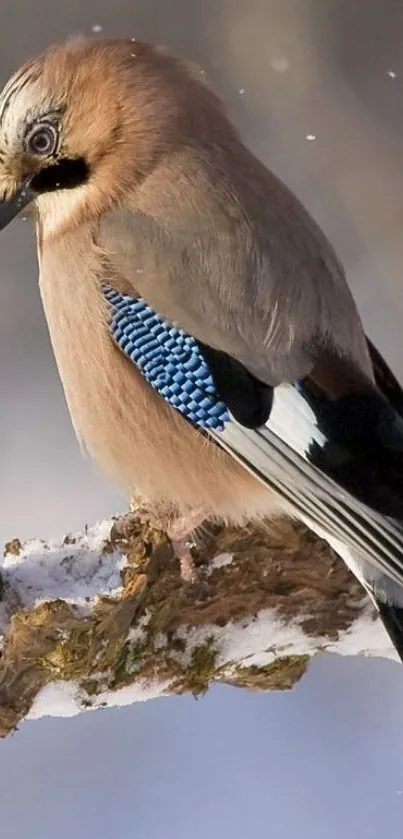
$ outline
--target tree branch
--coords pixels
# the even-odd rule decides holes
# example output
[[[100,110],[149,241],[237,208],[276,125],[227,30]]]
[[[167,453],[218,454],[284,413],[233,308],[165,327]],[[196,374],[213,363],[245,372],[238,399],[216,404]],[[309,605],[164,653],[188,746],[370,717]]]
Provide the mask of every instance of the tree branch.
[[[166,694],[203,694],[213,681],[258,690],[290,689],[305,672],[312,657],[323,649],[348,656],[362,653],[397,659],[388,638],[356,579],[326,545],[301,526],[288,521],[240,530],[213,527],[199,538],[194,552],[200,582],[184,585],[168,537],[141,516],[132,515],[105,522],[55,542],[11,540],[5,547],[0,584],[0,629],[3,647],[0,662],[0,736],[6,736],[25,716],[64,715],[91,708],[130,703]]]

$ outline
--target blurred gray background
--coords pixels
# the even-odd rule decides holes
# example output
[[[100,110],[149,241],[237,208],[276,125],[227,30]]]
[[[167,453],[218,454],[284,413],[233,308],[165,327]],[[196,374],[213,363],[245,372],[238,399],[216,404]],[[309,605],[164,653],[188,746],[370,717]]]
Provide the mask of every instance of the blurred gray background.
[[[1,830],[9,839],[61,837],[142,837],[242,837],[378,839],[384,832],[399,836],[403,823],[403,670],[392,663],[323,657],[292,694],[256,695],[224,688],[213,690],[206,700],[164,699],[128,708],[87,714],[68,720],[44,720],[25,724],[14,737],[0,744],[0,790]],[[296,191],[328,233],[345,264],[367,329],[403,380],[403,0],[191,0],[69,0],[1,0],[0,73],[1,84],[20,63],[56,39],[101,28],[101,35],[132,36],[152,40],[199,62],[225,100],[248,145]],[[29,224],[19,221],[0,237],[0,538],[55,535],[119,510],[124,503],[79,451],[71,429],[50,348],[37,290],[35,249]]]

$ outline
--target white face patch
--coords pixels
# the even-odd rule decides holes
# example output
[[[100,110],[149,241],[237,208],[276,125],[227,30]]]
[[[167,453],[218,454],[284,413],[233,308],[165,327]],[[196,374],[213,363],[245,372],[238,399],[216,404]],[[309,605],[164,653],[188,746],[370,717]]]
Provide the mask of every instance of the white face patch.
[[[87,184],[73,188],[74,189],[57,190],[39,195],[35,202],[40,218],[42,229],[42,237],[45,242],[47,238],[53,237],[69,220],[86,196],[88,189]]]
[[[37,70],[34,74],[32,66],[15,75],[6,85],[0,95],[0,143],[2,150],[6,151],[16,145],[20,146],[25,128],[38,112],[38,104],[40,108],[43,101]]]

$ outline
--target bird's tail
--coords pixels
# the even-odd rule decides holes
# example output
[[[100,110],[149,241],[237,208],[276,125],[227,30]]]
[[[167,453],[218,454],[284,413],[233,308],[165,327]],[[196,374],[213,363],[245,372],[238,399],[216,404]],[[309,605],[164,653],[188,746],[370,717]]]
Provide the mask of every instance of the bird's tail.
[[[403,608],[387,602],[374,598],[379,614],[386,631],[402,662],[403,662]]]
[[[361,581],[376,604],[385,627],[403,661],[403,424],[386,400],[363,397],[347,400],[341,413],[341,402],[324,403],[323,393],[318,400],[302,385],[297,387],[282,385],[275,389],[273,403],[269,419],[263,427],[256,429],[245,428],[235,421],[228,422],[222,431],[211,432],[217,442],[255,476],[283,500],[285,511],[297,517],[332,546]],[[360,432],[354,436],[354,423]]]

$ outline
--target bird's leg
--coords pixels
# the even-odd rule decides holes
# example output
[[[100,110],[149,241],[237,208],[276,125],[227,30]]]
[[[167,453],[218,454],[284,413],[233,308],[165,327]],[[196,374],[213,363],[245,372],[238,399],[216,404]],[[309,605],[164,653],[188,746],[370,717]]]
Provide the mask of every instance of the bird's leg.
[[[179,559],[182,579],[186,582],[195,583],[198,578],[197,571],[190,551],[189,536],[193,530],[199,526],[205,518],[202,510],[198,509],[185,516],[180,516],[170,523],[167,530],[175,554]]]
[[[143,510],[147,517],[151,515],[154,525],[165,531],[170,539],[175,556],[179,558],[180,564],[181,576],[184,581],[194,583],[197,581],[198,577],[193,558],[190,549],[190,541],[191,532],[201,525],[205,519],[206,515],[202,508],[197,508],[193,511],[185,515],[175,517],[165,515],[158,510],[150,512],[144,504],[144,499],[139,496],[132,496],[130,506],[130,510],[136,515],[140,515]]]

